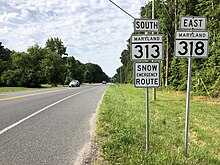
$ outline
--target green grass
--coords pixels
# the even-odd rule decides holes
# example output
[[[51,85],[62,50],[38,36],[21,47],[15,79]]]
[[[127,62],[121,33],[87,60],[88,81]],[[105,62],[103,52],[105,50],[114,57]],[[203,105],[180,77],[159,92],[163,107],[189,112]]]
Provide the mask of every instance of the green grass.
[[[42,84],[44,85],[40,85],[42,86],[38,88],[34,88],[20,87],[0,87],[0,93],[3,92],[14,92],[18,91],[33,90],[45,88],[52,88],[53,86],[46,84]],[[63,87],[63,85],[59,85],[56,87]]]
[[[157,164],[220,164],[220,104],[191,100],[190,112],[189,135],[189,140],[188,157],[184,156],[185,117],[186,93],[164,90],[161,91],[157,90],[157,100],[153,102],[151,97],[152,91],[149,92],[150,96],[149,106],[150,116],[150,151],[148,154],[145,149],[146,143],[146,125],[145,127],[146,120],[145,113],[146,109],[145,104],[145,89],[138,89],[133,87],[133,85],[112,85],[107,90],[100,108],[97,127],[97,139],[100,144],[102,161],[100,162],[96,162],[96,164],[127,164],[125,165]]]
[[[3,92],[13,92],[20,91],[31,90],[40,89],[38,88],[33,88],[19,87],[0,87],[0,93]]]

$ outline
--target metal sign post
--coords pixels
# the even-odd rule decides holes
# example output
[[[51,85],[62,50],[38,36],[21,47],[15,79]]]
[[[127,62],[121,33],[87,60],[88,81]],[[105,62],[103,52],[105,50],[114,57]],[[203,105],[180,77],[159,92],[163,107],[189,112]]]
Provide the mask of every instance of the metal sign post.
[[[137,88],[146,88],[146,150],[148,153],[150,149],[149,146],[150,146],[149,143],[149,92],[148,88],[152,87],[154,88],[159,87],[160,83],[160,63],[158,62],[136,62],[134,65],[134,72],[135,70],[134,77],[134,86]]]
[[[162,60],[163,58],[163,42],[162,35],[156,34],[146,34],[142,35],[132,35],[131,38],[131,59],[134,60]],[[160,81],[159,71],[160,67],[159,63],[150,63],[146,62],[142,63],[137,62],[136,64],[135,62],[135,82],[134,86],[137,88],[146,88],[146,151],[148,152],[150,151],[149,138],[149,92],[148,88],[151,87],[156,88],[154,87],[159,87]],[[134,22],[134,31],[137,32],[158,32],[159,30],[159,20],[151,19],[135,19]]]
[[[190,105],[190,97],[191,81],[192,65],[192,58],[188,58],[188,75],[187,90],[187,94],[186,109],[186,114],[185,129],[185,146],[184,144],[185,148],[185,155],[189,154],[188,153],[188,137],[189,121]]]
[[[137,43],[133,43],[132,47],[133,47],[131,56],[133,60],[142,60],[159,59],[163,59],[163,44],[162,35],[151,35],[145,34],[145,36],[139,37],[141,38],[136,37],[137,41],[133,36],[132,39]],[[146,150],[148,153],[150,149],[149,140],[149,102],[148,104],[149,98],[149,94],[148,87],[152,86],[157,87],[159,87],[160,82],[159,84],[160,77],[158,72],[160,67],[159,63],[157,64],[153,63],[146,63],[142,64],[139,63],[142,68],[138,67],[137,71],[140,72],[138,76],[139,80],[138,79],[140,87],[142,86],[146,88]],[[159,30],[159,20],[155,20],[154,17],[154,0],[152,2],[152,14],[153,16],[151,20],[141,19],[135,19],[134,22],[134,31],[145,32],[158,32]],[[149,66],[149,68],[146,68],[146,72],[144,66]],[[149,72],[152,72],[152,75],[149,74]],[[137,87],[137,84],[134,86]],[[135,74],[137,73],[135,70]],[[137,81],[134,83],[138,83]],[[154,65],[154,70],[153,68]],[[148,78],[148,83],[147,81]]]
[[[146,88],[146,150],[148,153],[150,149],[149,148],[149,102],[148,104],[149,100],[149,93],[148,95],[149,91],[148,93],[148,88]]]
[[[185,131],[185,156],[187,156],[188,152],[188,137],[189,123],[190,103],[190,95],[191,83],[192,63],[192,58],[207,58],[208,56],[209,37],[209,33],[205,31],[206,29],[206,17],[194,16],[182,16],[180,19],[180,29],[183,30],[188,30],[186,31],[177,31],[175,37],[175,48],[174,53],[177,58],[188,58],[188,70],[187,91],[186,110]]]

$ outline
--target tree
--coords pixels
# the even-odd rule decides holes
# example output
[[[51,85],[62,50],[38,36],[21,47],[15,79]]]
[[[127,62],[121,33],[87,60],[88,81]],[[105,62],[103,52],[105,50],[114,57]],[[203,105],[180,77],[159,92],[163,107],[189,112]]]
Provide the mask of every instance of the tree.
[[[84,73],[86,69],[86,68],[85,64],[84,64],[79,61],[77,59],[75,65],[76,63],[75,67],[76,67],[74,74],[75,79],[79,80],[81,84],[83,82],[84,78]]]
[[[155,18],[158,18],[160,23],[160,33],[163,35],[165,60],[161,62],[162,64],[161,66],[163,82],[164,85],[168,85],[176,90],[186,90],[187,70],[187,59],[179,59],[174,56],[174,45],[175,33],[179,26],[179,22],[180,16],[206,16],[207,20],[207,30],[209,31],[210,39],[209,52],[208,59],[193,59],[192,72],[192,90],[200,94],[205,94],[208,90],[211,95],[216,96],[220,95],[220,90],[219,86],[220,82],[220,38],[220,26],[219,22],[220,14],[220,5],[219,0],[165,0],[156,0],[155,14]],[[132,74],[133,72],[132,68],[133,64],[130,59],[130,43],[128,39],[128,47],[122,52],[120,57],[122,65],[121,67],[117,69],[117,73],[114,77],[120,78],[120,82],[132,82],[133,78]],[[141,18],[146,19],[151,18],[152,8],[152,2],[150,2],[141,8]],[[203,83],[199,83],[202,79]]]
[[[102,69],[99,65],[90,63],[87,63],[85,64],[86,70],[90,72],[92,76],[92,82],[97,83],[101,83],[103,80],[108,81],[109,81],[109,80],[108,76],[104,73]]]
[[[8,70],[3,73],[1,77],[2,82],[7,86],[15,86],[13,87],[19,86],[23,86],[22,82],[23,76],[22,71],[20,69],[17,69],[13,70]]]
[[[52,51],[47,49],[46,52],[45,58],[41,61],[41,65],[42,71],[48,83],[54,85],[52,86],[57,86],[58,83],[64,84],[65,78],[65,65],[63,64],[63,60],[57,53],[53,52]]]
[[[0,86],[6,85],[9,86],[39,87],[42,83],[48,83],[52,85],[57,86],[57,84],[67,84],[73,79],[78,79],[81,84],[84,80],[86,81],[93,82],[93,75],[94,77],[94,82],[100,82],[104,80],[108,81],[108,76],[102,71],[101,67],[95,64],[88,65],[88,67],[84,64],[77,60],[72,56],[70,57],[62,58],[62,55],[66,53],[66,47],[64,47],[63,42],[58,38],[51,38],[47,40],[45,48],[41,48],[38,44],[28,48],[26,52],[12,52],[8,49],[5,49],[0,41]]]
[[[0,59],[4,61],[11,61],[11,51],[9,49],[5,48],[4,47],[2,44],[2,42],[0,42]]]
[[[62,55],[66,54],[66,48],[61,40],[61,38],[60,40],[57,36],[57,38],[51,38],[47,40],[45,46],[46,44],[45,48],[48,49],[52,50],[51,51],[56,53],[62,57]]]
[[[70,57],[65,58],[66,62],[65,67],[66,67],[65,84],[67,85],[71,80],[75,79],[74,76],[75,71],[76,61],[74,57],[72,56]]]
[[[2,80],[6,85],[11,86],[26,86],[28,85],[27,78],[27,73],[29,70],[31,63],[28,61],[30,61],[30,57],[27,53],[23,52],[15,52],[13,53],[12,54],[12,60],[13,70],[8,70],[4,72],[2,76]]]
[[[12,65],[11,55],[11,51],[9,49],[5,48],[4,47],[2,44],[2,42],[0,42],[0,86],[6,85],[1,81],[1,77],[3,73],[3,72],[8,70],[11,69]]]
[[[27,52],[13,52],[12,55],[12,60],[13,70],[9,70],[4,72],[2,77],[2,81],[5,82],[6,85],[11,86],[11,85],[16,86],[36,87],[40,86],[44,79],[42,72],[41,66],[39,65],[44,57],[45,56],[45,52],[42,48],[37,45],[34,45],[27,50]]]
[[[86,70],[84,74],[84,82],[88,83],[92,83],[93,79],[92,74],[89,70]]]

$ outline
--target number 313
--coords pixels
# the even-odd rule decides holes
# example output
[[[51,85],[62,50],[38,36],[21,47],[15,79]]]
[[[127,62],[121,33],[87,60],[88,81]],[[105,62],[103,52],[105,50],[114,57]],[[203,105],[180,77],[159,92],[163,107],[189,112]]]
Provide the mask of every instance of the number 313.
[[[159,47],[158,45],[149,45],[151,46],[147,45],[143,46],[141,45],[137,45],[133,48],[139,49],[137,50],[138,52],[139,53],[134,55],[136,59],[137,58],[142,58],[144,55],[146,51],[146,58],[149,58],[149,53],[151,56],[151,57],[156,58],[158,58],[160,56],[160,52]],[[152,50],[155,52],[150,54],[149,48],[150,46],[150,49],[154,49]]]

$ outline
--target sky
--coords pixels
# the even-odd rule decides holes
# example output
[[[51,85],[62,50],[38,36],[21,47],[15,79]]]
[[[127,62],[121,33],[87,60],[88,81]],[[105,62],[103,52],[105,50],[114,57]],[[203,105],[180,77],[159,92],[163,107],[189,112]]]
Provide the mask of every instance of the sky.
[[[26,51],[27,49],[35,44],[44,47],[47,39],[54,37],[59,37],[67,48],[67,52],[69,56],[73,56],[82,63],[86,63],[90,62],[99,65],[108,76],[111,77],[116,73],[116,69],[122,65],[120,61],[121,52],[127,48],[127,41],[133,31],[133,19],[111,3],[109,0],[0,0],[0,40],[4,47],[17,51]],[[111,0],[114,2],[134,17],[136,18],[140,18],[140,9],[148,0]]]

